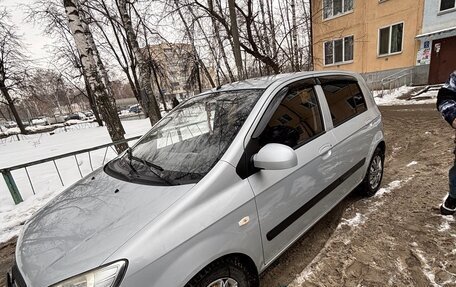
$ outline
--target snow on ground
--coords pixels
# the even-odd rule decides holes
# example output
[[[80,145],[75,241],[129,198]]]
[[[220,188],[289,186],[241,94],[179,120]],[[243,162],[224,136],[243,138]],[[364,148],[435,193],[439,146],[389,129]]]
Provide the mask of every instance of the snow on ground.
[[[340,222],[339,227],[342,226],[346,225],[351,227],[355,227],[363,224],[366,220],[367,219],[366,216],[360,213],[356,213],[356,214],[353,218],[349,219],[344,219],[343,217],[341,224]]]
[[[424,93],[420,95],[414,100],[410,100],[398,99],[402,95],[409,93],[414,89],[414,87],[403,86],[396,89],[388,90],[384,90],[382,95],[382,91],[373,91],[373,95],[376,103],[381,106],[401,105],[420,104],[432,104],[436,103],[436,99],[438,91],[429,91]]]
[[[28,171],[32,181],[36,195],[34,195],[26,173],[24,169],[12,171],[12,174],[24,201],[18,205],[14,204],[5,182],[0,177],[0,243],[18,234],[20,227],[32,214],[65,188],[81,178],[79,170],[81,170],[83,177],[92,171],[90,161],[94,169],[102,166],[106,151],[106,161],[116,156],[112,149],[91,152],[90,160],[87,154],[55,160],[65,186],[62,185],[53,163],[51,162],[29,167]],[[0,142],[0,169],[70,152],[105,144],[111,142],[106,127],[88,127],[79,129],[75,126],[70,126],[73,128],[52,135],[45,133],[22,136],[22,141]],[[126,138],[142,135],[150,129],[150,124],[148,119],[121,122],[127,133]]]
[[[407,163],[407,167],[410,167],[419,163],[417,161],[414,161],[410,162],[408,165]]]
[[[393,190],[398,188],[401,186],[401,182],[400,180],[396,180],[391,182],[386,187],[382,188],[380,188],[374,196],[375,197],[379,198],[384,196],[384,195],[389,193],[393,191]]]

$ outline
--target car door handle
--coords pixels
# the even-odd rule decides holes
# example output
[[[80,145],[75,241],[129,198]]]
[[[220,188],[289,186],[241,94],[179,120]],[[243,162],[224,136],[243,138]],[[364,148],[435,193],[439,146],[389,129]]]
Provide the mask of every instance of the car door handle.
[[[319,151],[319,155],[322,156],[329,156],[331,154],[331,150],[333,146],[331,144],[327,144],[320,147]]]

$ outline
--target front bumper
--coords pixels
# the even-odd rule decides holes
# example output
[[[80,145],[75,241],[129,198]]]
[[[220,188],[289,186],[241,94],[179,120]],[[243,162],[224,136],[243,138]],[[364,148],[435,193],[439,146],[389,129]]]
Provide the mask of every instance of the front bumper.
[[[7,273],[6,280],[7,280],[6,285],[8,287],[27,287],[27,286],[16,264],[14,264],[13,269],[12,267],[11,273]]]

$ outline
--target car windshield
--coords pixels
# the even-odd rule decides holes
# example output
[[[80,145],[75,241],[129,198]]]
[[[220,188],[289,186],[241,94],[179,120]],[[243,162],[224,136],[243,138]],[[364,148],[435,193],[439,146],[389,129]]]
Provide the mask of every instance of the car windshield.
[[[105,170],[110,175],[120,179],[144,184],[161,185],[177,185],[197,182],[206,175],[222,156],[240,129],[263,90],[254,89],[219,92],[215,92],[196,97],[185,102],[163,118],[161,122],[155,126],[132,148],[106,165]]]

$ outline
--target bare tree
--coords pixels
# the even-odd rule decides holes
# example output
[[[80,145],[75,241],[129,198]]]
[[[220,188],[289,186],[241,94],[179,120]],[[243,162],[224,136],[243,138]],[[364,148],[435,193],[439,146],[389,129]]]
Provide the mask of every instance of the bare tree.
[[[139,73],[140,95],[142,106],[146,108],[145,111],[149,117],[151,124],[154,125],[161,117],[160,111],[152,89],[152,85],[151,78],[152,80],[151,70],[146,61],[143,50],[141,51],[133,25],[128,10],[126,0],[116,0],[124,29],[126,33],[129,45],[138,63],[139,69]],[[149,47],[145,48],[149,50]]]
[[[97,68],[97,63],[87,37],[91,37],[87,33],[82,24],[78,7],[76,0],[63,0],[66,14],[68,18],[69,27],[79,53],[82,66],[87,73],[88,81],[98,104],[112,140],[117,141],[124,139],[125,132],[118,116],[114,98],[108,94],[107,89]],[[119,153],[128,148],[128,144],[116,145],[116,148]]]
[[[9,20],[9,16],[8,11],[4,10],[0,12],[0,91],[4,100],[0,100],[0,102],[7,105],[16,121],[21,133],[25,134],[26,130],[23,124],[15,105],[18,98],[13,96],[24,83],[26,74],[26,67],[27,61],[24,52],[24,46],[13,25],[8,24]]]
[[[86,72],[83,68],[80,55],[72,40],[72,36],[61,0],[34,0],[34,2],[28,6],[28,14],[27,19],[35,22],[35,24],[40,24],[43,28],[43,32],[55,39],[57,44],[53,46],[54,54],[53,60],[51,63],[54,69],[84,96],[88,99],[90,107],[94,114],[96,121],[100,127],[104,125],[95,99],[95,95],[91,89]],[[80,86],[84,87],[81,90]]]

